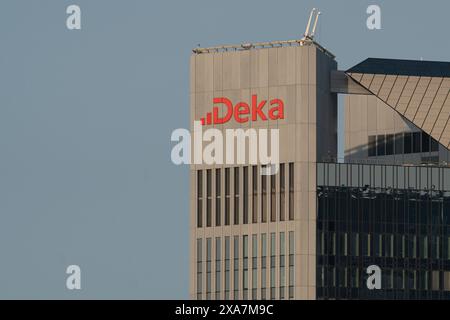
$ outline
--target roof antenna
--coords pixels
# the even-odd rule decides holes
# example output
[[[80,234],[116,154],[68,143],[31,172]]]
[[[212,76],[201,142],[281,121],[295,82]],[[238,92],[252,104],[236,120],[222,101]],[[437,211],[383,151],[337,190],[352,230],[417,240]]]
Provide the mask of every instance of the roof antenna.
[[[311,39],[314,39],[316,29],[319,17],[319,15],[322,13],[319,11],[316,16],[315,19],[315,20],[312,32],[310,36]]]
[[[313,16],[316,10],[316,8],[313,8],[310,14],[307,26],[305,31],[304,36],[302,40],[307,40],[305,39],[309,38],[309,31],[312,19]]]

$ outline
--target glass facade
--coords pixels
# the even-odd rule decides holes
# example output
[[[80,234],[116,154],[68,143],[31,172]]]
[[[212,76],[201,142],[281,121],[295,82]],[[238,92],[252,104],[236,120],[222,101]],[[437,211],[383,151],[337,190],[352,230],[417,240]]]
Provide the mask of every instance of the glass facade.
[[[316,279],[318,299],[450,299],[450,191],[450,168],[333,164],[318,164],[317,215],[317,265]],[[366,282],[368,278],[367,269],[370,265],[377,265],[381,270],[381,289],[368,290]]]

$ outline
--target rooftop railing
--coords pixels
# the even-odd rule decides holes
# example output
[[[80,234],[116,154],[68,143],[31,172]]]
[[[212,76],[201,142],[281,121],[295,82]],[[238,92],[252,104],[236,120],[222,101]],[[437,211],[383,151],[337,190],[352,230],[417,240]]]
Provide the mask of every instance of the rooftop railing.
[[[306,39],[290,40],[274,41],[266,42],[246,43],[235,45],[223,45],[219,46],[207,47],[202,48],[200,47],[192,49],[193,53],[197,54],[212,53],[224,52],[231,51],[241,51],[254,49],[269,48],[281,47],[292,46],[301,46],[314,45],[325,54],[334,59],[335,57],[332,53],[319,44],[313,40],[308,38],[304,38]]]

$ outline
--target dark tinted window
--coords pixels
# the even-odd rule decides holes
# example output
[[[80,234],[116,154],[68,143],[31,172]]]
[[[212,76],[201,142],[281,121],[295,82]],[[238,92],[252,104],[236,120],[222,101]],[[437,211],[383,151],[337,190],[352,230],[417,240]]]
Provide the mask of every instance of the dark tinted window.
[[[387,135],[386,136],[386,155],[390,155],[394,154],[394,135],[390,134],[389,134]]]
[[[412,134],[410,133],[405,133],[404,136],[404,153],[406,154],[410,154],[412,151]]]
[[[430,150],[430,136],[424,132],[422,132],[422,152],[429,152]]]
[[[403,154],[403,142],[404,136],[403,138],[403,133],[399,133],[395,134],[395,154]]]
[[[385,149],[385,135],[378,135],[377,138],[377,155],[380,156],[384,156],[386,154]]]
[[[414,132],[413,135],[413,153],[420,153],[421,151],[421,133],[419,132]]]
[[[431,150],[432,152],[439,151],[439,144],[435,139],[431,138]]]
[[[369,136],[368,145],[368,155],[371,156],[376,156],[376,136]]]

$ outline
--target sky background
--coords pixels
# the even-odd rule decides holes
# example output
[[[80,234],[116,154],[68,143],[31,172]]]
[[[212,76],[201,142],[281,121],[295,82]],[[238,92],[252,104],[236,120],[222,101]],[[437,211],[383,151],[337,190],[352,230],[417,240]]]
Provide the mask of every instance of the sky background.
[[[450,61],[450,44],[448,40],[450,3],[442,0],[414,1],[410,0],[380,1],[348,0],[337,1],[209,0],[94,0],[0,0],[0,298],[76,299],[109,298],[139,299],[188,298],[189,181],[188,168],[173,165],[170,159],[172,131],[177,128],[189,128],[189,58],[193,47],[299,38],[304,32],[310,10],[316,6],[322,11],[316,40],[336,55],[340,69],[346,69],[369,57]],[[72,4],[80,5],[82,13],[82,31],[69,31],[66,27],[66,7]],[[369,31],[366,26],[368,4],[379,4],[382,11],[382,30]],[[72,264],[81,266],[81,290],[66,290],[66,267]]]

